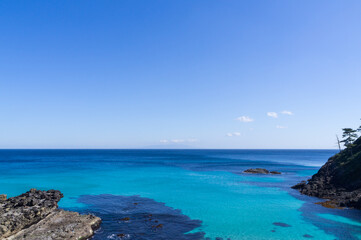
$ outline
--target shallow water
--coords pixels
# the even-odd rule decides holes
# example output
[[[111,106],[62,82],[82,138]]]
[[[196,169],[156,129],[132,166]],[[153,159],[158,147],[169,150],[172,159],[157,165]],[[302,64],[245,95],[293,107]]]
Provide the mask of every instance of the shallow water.
[[[0,192],[13,196],[17,195],[32,188],[61,190],[65,196],[59,204],[62,208],[95,213],[105,219],[101,229],[95,234],[95,239],[120,239],[116,234],[124,234],[125,239],[227,239],[237,240],[244,239],[361,239],[361,215],[359,211],[330,209],[314,204],[318,199],[303,196],[289,187],[299,181],[306,179],[336,152],[332,150],[0,150]],[[280,176],[265,176],[242,174],[242,171],[251,167],[262,167],[283,172]],[[150,223],[142,224],[148,214],[152,215]],[[130,217],[128,222],[119,219]],[[139,229],[137,233],[129,228]],[[155,228],[160,223],[162,227]]]

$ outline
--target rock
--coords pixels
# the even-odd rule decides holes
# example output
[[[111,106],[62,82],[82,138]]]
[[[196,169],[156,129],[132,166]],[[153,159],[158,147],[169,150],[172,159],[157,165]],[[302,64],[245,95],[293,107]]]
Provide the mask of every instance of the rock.
[[[95,216],[89,215],[80,215],[75,212],[71,212],[57,209],[57,203],[63,196],[62,192],[55,190],[42,191],[34,189],[31,190],[19,196],[10,198],[0,202],[0,239],[14,240],[17,239],[35,239],[39,240],[52,239],[80,239],[78,238],[86,239],[92,236],[94,227],[94,229],[99,226],[101,220]]]
[[[91,237],[94,233],[94,229],[98,228],[101,222],[100,218],[96,217],[92,215],[80,215],[79,213],[62,210],[57,209],[42,220],[36,224],[29,227],[6,239],[7,240],[37,240],[60,239],[87,239]]]
[[[2,226],[0,229],[0,238],[10,236],[27,227],[38,222],[44,218],[57,208],[57,203],[63,196],[60,191],[51,190],[47,191],[30,191],[23,194],[19,196],[10,198],[0,203],[0,226]]]
[[[262,168],[257,168],[251,169],[253,168],[249,169],[248,169],[244,171],[244,173],[259,174],[281,174],[281,172],[275,171],[270,171],[266,169]]]
[[[343,209],[343,207],[340,207],[338,203],[333,201],[325,201],[323,202],[317,202],[314,204],[322,205],[324,207],[334,209]]]
[[[347,148],[331,157],[320,169],[317,173],[313,175],[311,179],[302,182],[291,187],[298,190],[302,194],[330,200],[325,202],[319,203],[321,205],[334,208],[345,207],[361,209],[361,137],[356,140],[352,146]]]
[[[7,199],[7,195],[5,194],[0,194],[0,201],[5,201]]]
[[[305,187],[307,183],[306,181],[303,181],[299,183],[291,187],[291,188],[296,189],[301,189]]]

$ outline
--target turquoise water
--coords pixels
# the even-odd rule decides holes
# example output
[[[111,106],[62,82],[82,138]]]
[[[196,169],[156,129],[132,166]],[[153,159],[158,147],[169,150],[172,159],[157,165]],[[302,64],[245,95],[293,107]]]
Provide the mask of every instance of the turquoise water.
[[[46,189],[60,189],[64,194],[64,198],[59,202],[60,207],[67,209],[83,209],[91,212],[92,208],[83,202],[79,201],[79,197],[106,194],[126,196],[138,196],[155,200],[173,209],[178,209],[191,219],[200,220],[201,224],[190,232],[204,232],[206,238],[214,239],[219,238],[236,240],[243,239],[305,239],[311,236],[315,239],[360,239],[361,229],[360,211],[327,209],[313,203],[320,200],[300,195],[289,187],[312,174],[333,154],[334,150],[0,150],[0,193],[6,193],[10,196],[15,196],[31,188]],[[279,176],[265,176],[242,174],[242,171],[250,167],[263,167],[284,172]],[[112,239],[111,230],[105,233]],[[175,239],[170,236],[163,239]]]

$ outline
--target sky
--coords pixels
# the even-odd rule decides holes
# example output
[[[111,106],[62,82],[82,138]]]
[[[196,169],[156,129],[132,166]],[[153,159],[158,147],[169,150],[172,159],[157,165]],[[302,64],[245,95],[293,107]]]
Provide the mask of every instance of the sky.
[[[343,127],[356,128],[361,125],[360,91],[361,85],[361,1],[308,0],[302,1],[261,0],[257,1],[221,0],[199,0],[75,1],[1,0],[0,5],[0,148],[221,148],[244,149],[328,149],[337,148],[335,134],[340,134]]]

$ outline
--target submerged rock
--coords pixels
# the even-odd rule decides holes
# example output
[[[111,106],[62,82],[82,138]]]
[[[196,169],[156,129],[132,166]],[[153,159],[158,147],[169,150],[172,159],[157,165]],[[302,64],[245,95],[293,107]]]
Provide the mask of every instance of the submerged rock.
[[[303,237],[306,238],[313,238],[313,236],[308,234],[304,234]]]
[[[62,192],[55,190],[42,191],[34,189],[31,190],[19,196],[13,197],[0,202],[0,239],[16,240],[17,239],[32,239],[36,240],[55,239],[87,239],[93,235],[93,229],[99,226],[101,219],[91,215],[80,215],[75,212],[71,212],[57,209],[57,203],[63,196]]]
[[[202,222],[199,220],[195,220],[183,214],[181,210],[175,209],[165,205],[164,203],[158,202],[152,199],[138,196],[123,196],[104,194],[99,195],[83,195],[78,198],[78,201],[86,206],[81,209],[85,212],[91,212],[102,218],[103,223],[100,230],[93,236],[92,240],[99,240],[110,239],[119,240],[121,239],[132,240],[204,240],[204,233],[196,230],[201,226]],[[135,202],[140,204],[134,205]]]
[[[259,174],[281,174],[281,172],[275,171],[270,171],[266,169],[262,168],[250,168],[252,169],[248,169],[244,171],[244,173]]]
[[[361,137],[354,142],[353,146],[347,148],[330,158],[311,179],[306,182],[304,181],[292,187],[293,188],[299,190],[301,194],[317,197],[331,200],[320,204],[327,207],[347,207],[361,209]]]
[[[291,225],[287,224],[288,223],[278,222],[274,222],[273,225],[283,227],[291,227]]]

